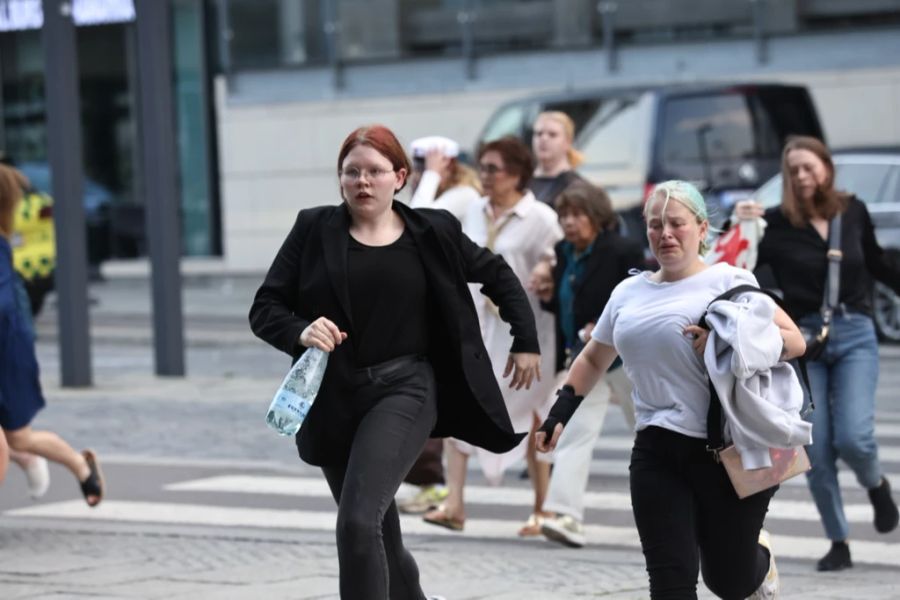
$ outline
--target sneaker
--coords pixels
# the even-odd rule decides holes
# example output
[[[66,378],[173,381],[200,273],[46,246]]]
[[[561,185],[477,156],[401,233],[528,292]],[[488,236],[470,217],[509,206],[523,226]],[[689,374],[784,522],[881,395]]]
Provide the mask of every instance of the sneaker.
[[[760,532],[758,540],[759,545],[767,549],[769,554],[769,569],[763,581],[758,588],[747,600],[772,600],[777,598],[780,590],[780,580],[771,544],[770,534],[763,528]]]
[[[38,499],[44,496],[48,490],[50,482],[48,463],[45,458],[38,456],[33,456],[30,462],[24,469],[28,487],[28,491],[31,498]]]
[[[817,566],[817,571],[839,571],[853,566],[848,545],[846,542],[832,542],[832,546],[828,553],[823,558],[818,561]]]
[[[554,517],[548,517],[543,520],[541,527],[541,533],[548,539],[560,543],[569,547],[578,548],[583,547],[586,542],[583,525],[576,519],[568,515],[561,514]]]
[[[401,513],[408,514],[422,514],[440,505],[448,497],[448,491],[446,487],[442,485],[432,485],[430,486],[423,486],[417,494],[411,498],[402,501],[398,503],[398,509]]]
[[[889,483],[886,478],[882,478],[881,484],[877,487],[868,490],[869,499],[874,509],[874,528],[880,533],[886,533],[890,532],[896,528],[900,519],[900,513],[898,513],[898,508],[892,497]]]

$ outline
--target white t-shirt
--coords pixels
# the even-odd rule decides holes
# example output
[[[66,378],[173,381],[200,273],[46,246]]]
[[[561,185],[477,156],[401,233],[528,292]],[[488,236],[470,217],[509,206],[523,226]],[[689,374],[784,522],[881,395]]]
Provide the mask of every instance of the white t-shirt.
[[[634,402],[637,432],[651,425],[662,427],[695,438],[706,438],[706,423],[709,400],[708,378],[702,357],[694,351],[691,338],[682,332],[686,326],[698,323],[710,302],[716,297],[737,285],[748,284],[759,286],[751,272],[723,263],[718,263],[694,275],[675,282],[655,282],[650,280],[651,273],[646,271],[622,281],[614,290],[592,333],[593,340],[615,347],[623,361],[625,372],[634,385],[632,396]]]

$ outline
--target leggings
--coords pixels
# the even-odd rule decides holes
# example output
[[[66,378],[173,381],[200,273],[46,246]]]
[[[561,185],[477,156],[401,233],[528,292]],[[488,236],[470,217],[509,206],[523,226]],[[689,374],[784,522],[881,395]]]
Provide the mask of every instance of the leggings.
[[[431,366],[425,360],[403,357],[377,366],[359,370],[354,401],[361,406],[371,406],[360,419],[346,463],[323,467],[323,472],[338,506],[336,532],[340,574],[339,583],[341,600],[424,600],[417,564],[402,542],[398,512],[393,499],[404,477],[417,458],[435,424],[437,416],[434,376]]]
[[[650,426],[637,433],[630,464],[630,482],[633,510],[650,580],[650,593],[653,600],[695,600],[698,570],[702,571],[703,581],[714,594],[727,600],[748,598],[760,585],[768,572],[769,552],[757,542],[769,504],[777,488],[765,490],[742,500],[738,498],[723,466],[715,462],[711,454],[705,450],[706,440],[689,437],[660,427]]]

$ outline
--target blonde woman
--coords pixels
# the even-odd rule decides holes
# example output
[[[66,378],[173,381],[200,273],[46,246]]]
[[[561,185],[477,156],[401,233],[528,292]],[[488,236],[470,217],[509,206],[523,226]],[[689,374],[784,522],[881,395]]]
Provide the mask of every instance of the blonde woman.
[[[583,156],[573,146],[575,127],[573,120],[565,113],[560,111],[546,111],[539,115],[534,124],[532,138],[532,149],[537,165],[529,187],[538,200],[555,208],[555,199],[574,182],[585,180],[573,170],[583,162]]]
[[[707,449],[707,415],[710,399],[707,373],[702,356],[709,333],[697,325],[712,299],[740,284],[757,285],[752,273],[723,263],[708,266],[699,258],[707,249],[708,220],[704,198],[694,186],[681,180],[659,183],[649,195],[644,211],[649,245],[661,268],[655,272],[644,271],[623,281],[614,289],[584,349],[575,360],[549,416],[535,436],[539,451],[553,450],[565,426],[580,403],[604,375],[619,354],[632,384],[637,432],[629,468],[633,512],[648,570],[651,599],[696,598],[698,569],[710,590],[721,598],[775,598],[779,580],[768,538],[762,527],[775,487],[739,500],[723,467]],[[775,309],[773,320],[783,340],[782,359],[797,357],[806,350],[802,334],[783,310]]]
[[[413,158],[413,171],[410,178],[414,191],[411,203],[411,208],[436,208],[448,210],[458,219],[462,219],[471,203],[481,198],[482,190],[478,176],[472,169],[460,162],[458,158],[459,150],[458,144],[448,138],[437,136],[415,139],[411,146]]]

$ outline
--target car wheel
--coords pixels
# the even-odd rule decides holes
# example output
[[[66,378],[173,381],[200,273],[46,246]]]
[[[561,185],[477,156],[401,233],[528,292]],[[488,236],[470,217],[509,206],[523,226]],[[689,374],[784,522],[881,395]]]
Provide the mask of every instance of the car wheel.
[[[872,300],[874,321],[879,338],[883,341],[894,343],[900,343],[900,298],[889,288],[882,283],[876,282],[873,287]]]

